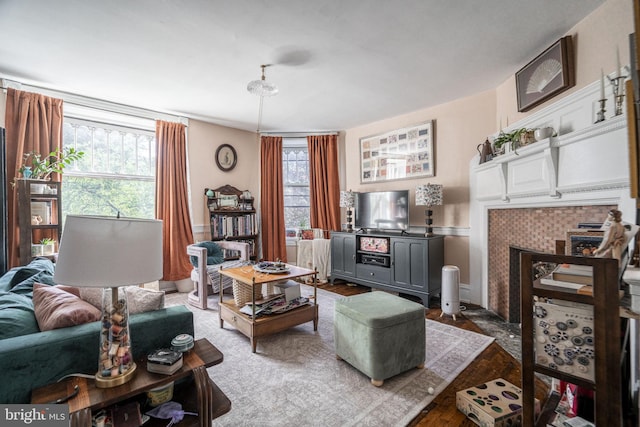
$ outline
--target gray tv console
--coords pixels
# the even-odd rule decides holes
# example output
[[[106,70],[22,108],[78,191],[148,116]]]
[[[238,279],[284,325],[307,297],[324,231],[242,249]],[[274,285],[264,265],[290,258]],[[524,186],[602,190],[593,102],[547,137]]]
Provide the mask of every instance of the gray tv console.
[[[337,279],[374,288],[421,297],[424,306],[428,308],[432,296],[441,293],[441,273],[444,262],[444,236],[424,237],[423,235],[351,232],[331,232],[331,272],[330,277],[332,285]]]

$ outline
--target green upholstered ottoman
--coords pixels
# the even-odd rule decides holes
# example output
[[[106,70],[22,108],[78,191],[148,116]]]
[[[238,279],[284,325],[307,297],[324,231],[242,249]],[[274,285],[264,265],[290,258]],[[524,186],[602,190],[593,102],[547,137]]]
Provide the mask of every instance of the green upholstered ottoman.
[[[423,305],[380,291],[343,298],[336,302],[334,316],[334,335],[336,355],[369,377],[373,385],[381,386],[386,379],[413,368],[423,368],[425,359],[425,314]]]

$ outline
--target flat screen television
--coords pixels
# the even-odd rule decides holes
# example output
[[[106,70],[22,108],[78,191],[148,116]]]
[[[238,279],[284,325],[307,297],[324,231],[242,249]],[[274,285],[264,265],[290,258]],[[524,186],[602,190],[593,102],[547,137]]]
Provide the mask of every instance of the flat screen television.
[[[409,190],[400,190],[398,191],[370,192],[366,193],[357,193],[355,200],[355,218],[354,220],[355,228],[365,229],[386,230],[406,230],[409,226]]]

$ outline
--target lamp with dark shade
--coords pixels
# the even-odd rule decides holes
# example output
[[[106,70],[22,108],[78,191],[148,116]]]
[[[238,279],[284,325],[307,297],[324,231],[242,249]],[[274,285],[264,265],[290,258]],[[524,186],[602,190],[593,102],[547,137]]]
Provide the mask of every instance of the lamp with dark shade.
[[[136,369],[133,352],[128,320],[129,316],[127,303],[126,292],[118,287],[142,284],[160,279],[163,274],[162,231],[162,221],[156,220],[91,216],[77,216],[70,215],[66,217],[53,280],[58,284],[80,287],[94,287],[103,288],[102,309],[98,370],[95,376],[97,388],[105,388],[121,385],[131,380]]]
[[[443,204],[443,186],[440,184],[427,184],[416,187],[416,206],[425,206],[429,207],[425,210],[426,220],[426,231],[425,236],[430,237],[434,236],[432,225],[432,215],[433,213],[431,207]]]
[[[352,232],[353,230],[351,222],[352,218],[351,210],[354,206],[355,202],[355,193],[350,190],[346,191],[340,191],[340,207],[347,207],[347,217],[346,215],[347,223],[347,232]]]

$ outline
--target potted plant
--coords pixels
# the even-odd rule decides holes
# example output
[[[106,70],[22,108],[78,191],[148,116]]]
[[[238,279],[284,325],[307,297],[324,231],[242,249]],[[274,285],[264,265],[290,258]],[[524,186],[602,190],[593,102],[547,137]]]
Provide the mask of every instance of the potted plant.
[[[73,162],[79,160],[84,156],[84,152],[76,150],[75,148],[67,148],[63,150],[58,148],[44,157],[40,153],[35,150],[24,154],[22,166],[17,170],[23,177],[36,180],[49,180],[51,173],[63,173],[65,167],[69,165]],[[11,185],[15,186],[15,178]]]
[[[31,248],[31,253],[32,257],[36,257],[44,255],[43,250],[43,246],[42,244],[38,244],[32,243]]]
[[[525,128],[521,128],[516,131],[518,133],[514,136],[518,139],[519,146],[525,146],[536,141],[534,137],[534,129]]]
[[[44,238],[39,242],[42,246],[42,255],[52,255],[55,251],[55,240],[51,238]]]
[[[494,151],[494,155],[504,154],[506,146],[504,145],[507,144],[512,143],[512,139],[511,133],[506,133],[501,130],[498,135],[494,138],[493,143]]]
[[[504,132],[501,130],[498,135],[493,141],[494,151],[497,154],[504,154],[505,144],[510,144],[511,149],[517,156],[517,149],[519,146],[523,146],[535,141],[533,137],[533,130],[526,128],[521,128],[508,132]]]

